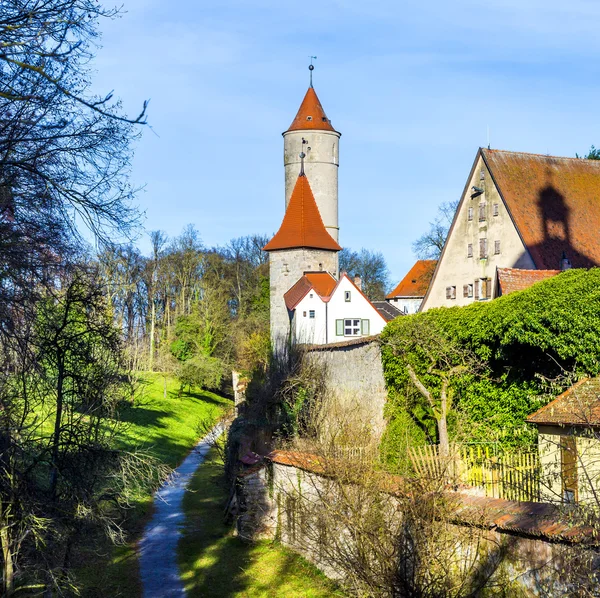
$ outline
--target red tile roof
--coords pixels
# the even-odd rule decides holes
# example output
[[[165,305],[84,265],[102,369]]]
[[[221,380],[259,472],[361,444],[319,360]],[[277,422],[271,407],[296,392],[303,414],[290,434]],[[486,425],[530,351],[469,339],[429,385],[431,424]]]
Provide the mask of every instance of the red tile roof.
[[[266,251],[282,249],[306,247],[336,251],[340,251],[341,247],[331,236],[325,228],[315,200],[306,176],[302,173],[298,178],[290,199],[283,221],[279,230],[271,240],[262,249]]]
[[[398,297],[424,297],[431,281],[437,261],[435,260],[418,260],[407,274],[392,292],[387,295],[386,299]]]
[[[554,276],[561,273],[561,270],[530,270],[514,268],[498,268],[497,271],[499,286],[499,295],[506,295],[516,291],[520,291],[528,288],[538,282]]]
[[[314,89],[309,87],[296,116],[287,131],[302,130],[324,130],[335,131],[330,121],[327,117]]]
[[[327,300],[338,283],[333,276],[327,272],[306,272],[284,295],[285,303],[289,310],[293,310],[312,288],[322,298]]]
[[[578,382],[551,402],[528,417],[527,422],[538,424],[580,426],[600,426],[600,378],[587,379]]]
[[[481,149],[482,155],[535,264],[538,269],[553,269],[559,267],[563,251],[574,267],[588,267],[600,265],[600,243],[598,239],[600,228],[600,161],[574,158],[568,158],[486,149]]]

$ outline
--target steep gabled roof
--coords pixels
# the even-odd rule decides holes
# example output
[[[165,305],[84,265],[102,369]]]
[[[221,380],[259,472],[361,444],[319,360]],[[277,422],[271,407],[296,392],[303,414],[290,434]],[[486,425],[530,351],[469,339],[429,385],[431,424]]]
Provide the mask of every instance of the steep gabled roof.
[[[290,199],[281,227],[271,240],[262,249],[266,251],[303,247],[337,251],[342,249],[326,230],[307,178],[303,173],[298,178]]]
[[[498,295],[506,295],[516,291],[520,291],[528,288],[538,282],[554,276],[561,273],[561,270],[532,270],[513,268],[497,268],[497,273],[500,293]]]
[[[327,272],[306,272],[284,295],[285,304],[289,310],[295,309],[299,302],[307,295],[310,290],[314,290],[323,300],[327,301],[336,286],[337,282],[333,276]]]
[[[372,303],[382,317],[388,322],[396,318],[396,317],[405,315],[404,312],[399,310],[398,308],[386,301],[373,301]]]
[[[526,421],[539,425],[600,426],[600,378],[588,378],[578,382],[551,402],[528,417]]]
[[[425,296],[433,275],[437,261],[435,260],[418,260],[394,290],[386,296],[386,299],[391,299],[397,297],[421,297]]]
[[[287,131],[302,130],[324,130],[335,131],[326,115],[322,106],[313,87],[309,87],[295,118]]]
[[[485,149],[481,149],[481,153],[522,239],[538,269],[553,269],[559,267],[563,251],[574,267],[590,267],[600,265],[600,244],[597,237],[600,226],[600,161]]]

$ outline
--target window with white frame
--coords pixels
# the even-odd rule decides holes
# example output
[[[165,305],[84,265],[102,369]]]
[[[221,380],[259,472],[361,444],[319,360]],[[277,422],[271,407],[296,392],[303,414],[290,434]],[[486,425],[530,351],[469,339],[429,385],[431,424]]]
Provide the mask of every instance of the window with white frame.
[[[494,247],[494,252],[496,255],[500,254],[500,241],[496,239]]]
[[[472,221],[473,219],[473,207],[469,207],[468,210],[468,221]]]
[[[370,319],[365,319],[351,318],[349,319],[336,319],[335,323],[336,325],[336,336],[353,336],[370,335]]]
[[[309,318],[314,319],[315,317],[315,310],[309,310]]]
[[[344,295],[346,303],[351,301],[351,292],[349,291],[345,291]]]
[[[498,203],[494,203],[493,206],[493,216],[498,216],[499,214],[499,205]]]
[[[473,246],[470,242],[467,247],[467,257],[473,257]]]
[[[361,333],[361,319],[344,319],[344,336],[359,336]]]

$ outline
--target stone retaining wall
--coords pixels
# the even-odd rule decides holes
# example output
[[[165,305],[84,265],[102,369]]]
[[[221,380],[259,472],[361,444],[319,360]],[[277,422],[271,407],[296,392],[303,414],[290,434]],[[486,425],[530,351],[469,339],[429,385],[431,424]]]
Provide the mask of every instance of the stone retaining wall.
[[[568,563],[574,562],[575,551],[580,562],[585,562],[590,573],[600,570],[598,555],[598,540],[589,536],[589,528],[573,526],[561,520],[556,505],[536,503],[521,503],[452,493],[457,500],[456,521],[449,527],[459,540],[475,537],[465,531],[474,529],[473,521],[478,521],[477,546],[462,544],[459,549],[471,558],[474,550],[484,550],[488,553],[483,560],[485,566],[497,567],[494,559],[502,558],[496,574],[517,584],[531,596],[551,596],[574,595],[572,571],[568,570]],[[324,558],[322,546],[314,541],[314,536],[303,535],[305,510],[301,509],[301,501],[320,501],[327,492],[327,485],[332,481],[320,473],[318,461],[302,454],[277,451],[261,464],[249,468],[240,475],[237,486],[238,500],[241,510],[237,523],[237,534],[246,540],[263,539],[277,540],[298,552],[321,569],[332,579],[342,581],[347,575],[341,568],[332,566],[331,558]],[[393,492],[387,492],[390,501],[396,500]]]
[[[368,422],[374,435],[379,438],[386,427],[383,412],[387,394],[384,381],[380,347],[377,335],[349,341],[326,345],[314,345],[307,348],[307,357],[323,365],[326,373],[326,384],[331,394],[342,406],[359,414],[364,422]]]

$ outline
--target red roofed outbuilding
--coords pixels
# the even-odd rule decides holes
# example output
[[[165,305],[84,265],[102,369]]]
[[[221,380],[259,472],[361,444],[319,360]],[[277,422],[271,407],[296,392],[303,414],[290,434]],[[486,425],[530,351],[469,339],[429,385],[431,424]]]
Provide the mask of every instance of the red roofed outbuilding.
[[[403,313],[408,314],[417,312],[428,289],[436,264],[436,260],[418,260],[395,288],[386,297],[387,301]]]

